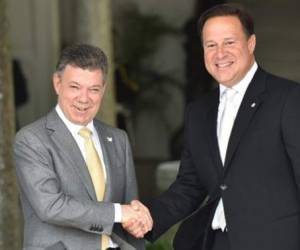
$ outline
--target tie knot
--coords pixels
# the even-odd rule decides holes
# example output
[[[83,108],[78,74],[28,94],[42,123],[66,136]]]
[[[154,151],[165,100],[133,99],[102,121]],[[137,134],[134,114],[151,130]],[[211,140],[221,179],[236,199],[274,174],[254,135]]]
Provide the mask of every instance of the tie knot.
[[[234,98],[236,93],[237,93],[237,91],[231,88],[228,88],[224,91],[223,96],[226,101],[228,101],[232,102]]]
[[[80,136],[81,136],[85,139],[90,139],[91,137],[92,131],[86,127],[84,127],[80,129],[78,133]]]

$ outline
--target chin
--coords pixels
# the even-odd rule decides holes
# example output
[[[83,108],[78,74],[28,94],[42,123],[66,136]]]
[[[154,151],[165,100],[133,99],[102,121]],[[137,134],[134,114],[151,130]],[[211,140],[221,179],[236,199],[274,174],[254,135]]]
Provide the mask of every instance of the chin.
[[[219,82],[217,83],[221,83],[225,85],[226,85],[231,82],[233,81],[233,79],[229,77],[219,77],[215,79]]]
[[[73,119],[71,120],[72,122],[73,123],[77,125],[81,125],[84,126],[88,124],[89,123],[85,121],[87,120],[77,119]]]

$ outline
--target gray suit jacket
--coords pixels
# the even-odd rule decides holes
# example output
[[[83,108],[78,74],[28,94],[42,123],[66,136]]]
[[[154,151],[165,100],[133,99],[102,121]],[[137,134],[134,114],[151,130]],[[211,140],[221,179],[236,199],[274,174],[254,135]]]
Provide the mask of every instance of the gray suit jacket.
[[[100,238],[102,233],[110,235],[115,242],[119,244],[122,250],[144,249],[144,241],[135,239],[125,232],[119,223],[114,223],[114,208],[113,203],[128,203],[133,199],[137,198],[137,185],[131,151],[127,136],[125,132],[104,124],[97,120],[93,120],[98,133],[104,157],[107,175],[107,183],[105,197],[103,202],[97,202],[96,196],[90,176],[80,150],[70,132],[54,110],[46,116],[22,129],[17,133],[14,146],[14,158],[24,218],[24,235],[23,250],[40,250],[44,249],[55,250],[63,249],[74,250],[100,250]]]

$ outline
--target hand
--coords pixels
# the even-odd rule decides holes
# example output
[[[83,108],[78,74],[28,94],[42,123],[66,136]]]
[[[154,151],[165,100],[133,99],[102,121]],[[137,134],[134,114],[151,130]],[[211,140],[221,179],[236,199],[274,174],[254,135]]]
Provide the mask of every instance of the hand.
[[[150,212],[147,207],[143,205],[140,201],[136,200],[132,200],[134,201],[131,201],[131,206],[135,211],[139,212],[140,215],[143,215],[145,229],[146,231],[147,232],[151,230],[152,230],[153,224],[153,220],[151,216]]]
[[[153,220],[151,216],[150,212],[146,206],[141,203],[141,202],[137,200],[133,200],[132,202],[131,200],[131,206],[134,210],[139,212],[143,214],[146,221],[145,222],[147,226],[147,230],[149,231],[152,230],[153,224]]]
[[[130,205],[122,205],[122,225],[124,229],[137,238],[142,238],[146,233],[152,229],[153,225],[153,221],[149,211],[142,203],[136,200],[133,200]]]
[[[147,226],[146,217],[139,212],[139,211],[134,209],[131,205],[122,205],[122,220],[121,222],[124,229],[137,238],[142,238],[147,231]]]

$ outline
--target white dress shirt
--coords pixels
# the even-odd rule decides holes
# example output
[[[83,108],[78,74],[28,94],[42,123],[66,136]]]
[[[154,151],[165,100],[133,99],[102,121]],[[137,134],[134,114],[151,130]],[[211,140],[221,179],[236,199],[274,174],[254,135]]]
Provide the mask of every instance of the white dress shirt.
[[[236,92],[233,99],[231,109],[231,116],[234,121],[230,121],[228,128],[231,132],[232,127],[242,101],[248,87],[258,67],[256,61],[254,63],[243,79],[239,82],[230,88]],[[216,230],[220,228],[223,232],[226,227],[226,220],[224,212],[224,207],[223,202],[221,198],[216,209],[212,223],[212,229]],[[220,130],[220,125],[225,106],[225,97],[224,92],[229,88],[221,84],[220,82],[219,86],[220,90],[218,113],[217,124],[217,135],[219,140]],[[222,162],[224,166],[225,158],[225,154],[221,154]],[[225,153],[227,149],[227,145],[226,144]],[[222,123],[222,127],[224,126]]]
[[[68,120],[61,109],[59,105],[57,104],[55,108],[56,111],[58,115],[62,120],[66,126],[69,131],[70,131],[78,146],[80,150],[85,161],[86,161],[86,154],[84,144],[84,139],[83,137],[79,135],[79,130],[84,126],[75,124]],[[101,147],[101,143],[96,129],[95,128],[92,119],[92,121],[85,126],[85,127],[89,128],[92,132],[92,139],[96,148],[99,157],[103,167],[104,177],[106,180],[107,176],[105,164],[103,157],[103,153]],[[115,214],[114,221],[114,222],[118,223],[121,222],[122,217],[122,213],[121,206],[119,203],[114,203]],[[117,247],[117,245],[113,243],[110,238],[110,247]]]

